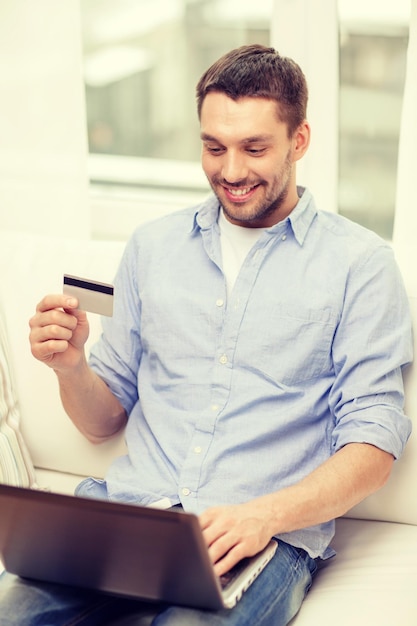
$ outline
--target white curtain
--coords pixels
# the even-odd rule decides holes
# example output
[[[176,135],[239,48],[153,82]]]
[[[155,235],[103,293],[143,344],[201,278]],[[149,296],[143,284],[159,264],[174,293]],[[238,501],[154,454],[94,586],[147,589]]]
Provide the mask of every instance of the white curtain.
[[[86,239],[90,233],[90,219],[88,201],[87,147],[84,90],[82,75],[80,9],[79,0],[1,0],[0,5],[0,229],[22,230],[60,236],[80,236]]]
[[[413,295],[417,295],[417,273],[415,269],[417,246],[417,204],[415,188],[417,175],[417,0],[412,0],[406,75],[400,135],[397,182],[397,189],[393,241],[395,252],[409,290],[413,291]]]
[[[297,178],[299,183],[310,188],[320,209],[334,212],[338,211],[338,133],[339,55],[338,1],[334,0],[275,0],[273,17],[271,27],[271,43],[281,54],[291,57],[300,65],[306,76],[309,88],[309,103],[307,115],[312,127],[312,135],[311,144],[306,155],[297,165]]]

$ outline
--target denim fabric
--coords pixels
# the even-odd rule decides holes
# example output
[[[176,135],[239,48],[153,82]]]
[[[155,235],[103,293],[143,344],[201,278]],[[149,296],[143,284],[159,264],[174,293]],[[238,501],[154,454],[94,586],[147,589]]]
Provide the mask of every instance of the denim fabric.
[[[220,611],[201,611],[176,606],[162,607],[69,587],[23,580],[7,573],[0,576],[0,626],[116,626],[150,623],[154,626],[255,626],[285,626],[298,611],[305,596],[311,585],[317,563],[304,551],[280,542],[276,555],[234,608]]]

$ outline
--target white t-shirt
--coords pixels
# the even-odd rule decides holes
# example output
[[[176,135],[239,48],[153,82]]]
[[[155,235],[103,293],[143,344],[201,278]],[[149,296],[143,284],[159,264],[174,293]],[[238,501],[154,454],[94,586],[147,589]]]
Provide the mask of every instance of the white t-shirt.
[[[228,296],[231,293],[241,267],[249,251],[265,230],[267,228],[251,228],[232,224],[224,215],[222,208],[219,213],[219,217],[218,221],[220,230],[220,235],[223,266],[223,271],[226,278]]]

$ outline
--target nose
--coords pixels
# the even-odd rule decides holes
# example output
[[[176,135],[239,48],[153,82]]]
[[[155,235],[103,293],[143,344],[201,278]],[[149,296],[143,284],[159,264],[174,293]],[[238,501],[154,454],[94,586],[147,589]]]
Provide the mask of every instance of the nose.
[[[227,153],[223,155],[223,158],[221,174],[224,180],[231,184],[235,184],[239,183],[247,178],[248,171],[244,156],[243,155],[233,151],[227,151]]]

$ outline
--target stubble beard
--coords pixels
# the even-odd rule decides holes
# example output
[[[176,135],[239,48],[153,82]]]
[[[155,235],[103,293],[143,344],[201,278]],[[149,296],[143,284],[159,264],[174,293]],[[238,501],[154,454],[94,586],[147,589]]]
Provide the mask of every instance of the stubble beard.
[[[245,202],[234,204],[221,198],[221,194],[217,192],[217,187],[236,187],[237,185],[230,184],[226,181],[215,178],[210,182],[211,186],[223,209],[225,216],[231,221],[237,221],[244,225],[250,226],[267,221],[273,215],[277,215],[276,224],[280,219],[279,213],[281,208],[285,203],[289,191],[291,180],[292,161],[290,152],[289,152],[281,169],[275,179],[270,191],[266,194],[265,198],[249,210]],[[252,186],[248,181],[239,181],[239,187]],[[267,189],[267,184],[265,180],[255,183]]]

